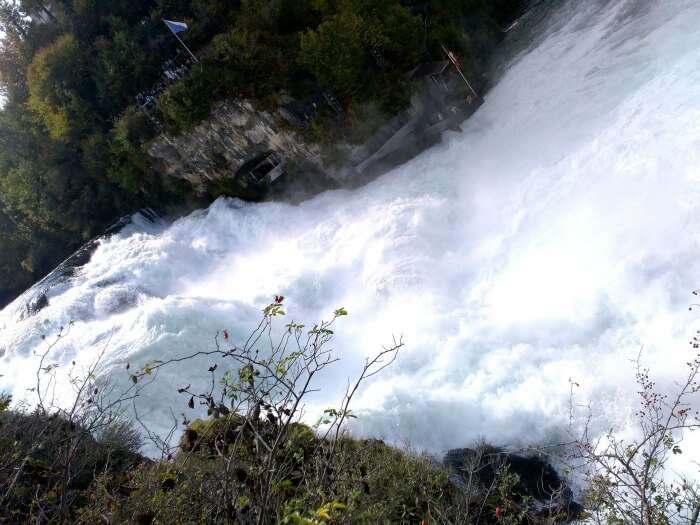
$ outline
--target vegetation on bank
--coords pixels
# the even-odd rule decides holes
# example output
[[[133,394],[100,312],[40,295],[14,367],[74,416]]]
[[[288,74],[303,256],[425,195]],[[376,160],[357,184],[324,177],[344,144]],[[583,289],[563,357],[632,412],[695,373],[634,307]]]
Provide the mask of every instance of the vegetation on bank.
[[[237,0],[149,0],[134,2],[123,0],[3,0],[0,4],[0,26],[3,31],[0,76],[5,105],[0,112],[0,266],[0,305],[51,269],[79,245],[101,231],[120,216],[144,205],[156,206],[176,203],[189,197],[188,187],[163,177],[150,164],[143,147],[160,131],[135,106],[137,95],[156,93],[156,109],[168,133],[181,133],[207,117],[214,101],[229,97],[250,97],[263,107],[276,107],[283,92],[299,99],[325,89],[343,107],[343,117],[324,129],[314,126],[308,136],[320,138],[363,119],[362,107],[371,105],[390,115],[407,103],[409,90],[405,74],[419,62],[443,58],[440,43],[459,51],[466,69],[475,75],[500,36],[500,27],[516,13],[520,0]],[[163,23],[162,18],[186,21],[191,29],[181,35],[202,60],[185,78],[163,92],[152,89],[164,80],[164,66],[170,59],[181,65],[184,54]]]
[[[399,339],[367,360],[337,406],[326,409],[314,428],[300,422],[309,395],[316,391],[318,379],[340,361],[330,346],[338,320],[348,314],[343,308],[336,310],[332,318],[309,327],[291,321],[280,334],[275,328],[284,316],[281,296],[264,310],[262,322],[245,341],[235,345],[226,329],[216,336],[214,348],[165,361],[152,361],[138,368],[127,365],[128,385],[108,384],[97,378],[99,359],[81,375],[74,364],[67,376],[77,395],[69,406],[54,404],[53,395],[59,377],[51,353],[63,334],[50,342],[38,365],[35,408],[10,407],[9,398],[0,403],[0,521],[11,523],[214,523],[319,525],[342,524],[397,524],[566,522],[569,515],[569,498],[543,509],[529,501],[542,483],[539,470],[533,469],[528,487],[493,448],[457,454],[450,469],[429,456],[401,451],[376,440],[350,438],[344,427],[354,416],[351,402],[364,383],[394,363],[403,345]],[[135,430],[125,417],[124,406],[146,394],[161,369],[182,363],[205,365],[211,378],[203,389],[181,385],[182,412],[169,435],[174,435],[178,426],[183,430],[176,446],[144,425]],[[144,437],[161,453],[158,460],[147,459],[138,453]],[[555,501],[566,490],[560,483],[545,493]],[[207,412],[207,418],[190,420],[188,415]],[[134,404],[133,420],[142,421]]]
[[[71,429],[68,421],[34,413],[0,412],[0,447],[15,454],[11,469],[6,461],[0,462],[0,488],[4,490],[14,481],[0,514],[5,523],[78,523],[88,525],[100,523],[173,524],[210,523],[316,525],[344,524],[363,525],[424,524],[569,523],[572,517],[565,506],[538,511],[526,504],[528,495],[518,492],[519,475],[510,473],[506,462],[497,464],[497,476],[486,483],[475,467],[470,485],[463,481],[465,472],[455,472],[428,455],[399,450],[377,440],[341,437],[333,448],[331,440],[320,438],[313,428],[297,423],[291,425],[275,456],[273,465],[284,477],[271,483],[259,462],[262,453],[258,448],[278,430],[268,421],[263,421],[248,430],[242,416],[236,414],[194,421],[187,427],[179,446],[168,459],[154,461],[139,455],[132,429],[124,425],[95,440],[86,435],[72,458],[70,447],[82,429]],[[27,439],[49,427],[43,448],[35,450]],[[20,460],[28,457],[17,480],[11,477]]]
[[[559,524],[580,522],[613,525],[696,525],[700,514],[700,495],[697,484],[674,473],[669,459],[683,455],[683,434],[700,428],[696,411],[700,374],[700,356],[688,362],[687,373],[672,396],[661,394],[638,361],[637,373],[640,401],[637,438],[624,440],[613,431],[599,438],[590,431],[591,413],[586,414],[578,437],[571,426],[571,442],[531,451],[539,457],[512,455],[486,445],[450,452],[443,463],[430,456],[399,450],[377,440],[351,438],[345,424],[356,416],[351,407],[354,397],[366,382],[393,364],[404,345],[399,339],[367,360],[337,406],[326,409],[314,427],[300,422],[310,395],[317,390],[317,380],[340,361],[330,346],[338,320],[348,314],[342,307],[331,318],[309,327],[293,322],[279,326],[285,315],[281,296],[265,309],[260,325],[237,345],[226,329],[217,334],[212,349],[126,368],[127,387],[98,378],[100,355],[90,367],[79,370],[75,362],[65,376],[76,393],[69,405],[53,403],[58,377],[52,351],[63,334],[51,341],[39,358],[33,407],[14,405],[0,394],[0,521],[4,523],[212,523],[314,525],[349,524],[475,525],[480,524]],[[172,385],[182,397],[182,411],[167,436],[154,434],[143,422],[133,401],[146,396],[160,370],[180,364],[205,367],[210,378],[198,387]],[[585,477],[588,486],[579,505],[554,469],[540,458],[555,450],[572,475]],[[139,453],[145,439],[161,454],[159,459],[148,459]],[[572,382],[572,423],[575,418],[574,386]],[[173,435],[180,435],[177,444],[171,445]]]

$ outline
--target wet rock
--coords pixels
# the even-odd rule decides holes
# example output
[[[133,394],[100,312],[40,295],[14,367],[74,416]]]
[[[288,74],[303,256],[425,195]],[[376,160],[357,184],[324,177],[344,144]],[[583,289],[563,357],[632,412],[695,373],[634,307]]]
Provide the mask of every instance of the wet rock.
[[[125,285],[119,284],[101,288],[95,295],[94,300],[94,310],[98,315],[107,316],[123,312],[135,306],[138,302],[140,291]]]
[[[555,468],[542,458],[535,456],[525,456],[509,453],[493,446],[483,446],[473,449],[466,448],[451,450],[444,456],[443,463],[453,473],[452,480],[459,485],[467,486],[470,479],[477,484],[479,490],[485,492],[497,482],[499,474],[505,467],[510,474],[514,474],[518,477],[513,490],[516,495],[516,501],[528,509],[531,513],[545,517],[555,515],[562,516],[571,521],[577,518],[583,510],[580,504],[574,501],[573,494]]]
[[[31,301],[27,305],[27,312],[29,316],[33,316],[43,309],[49,305],[49,301],[46,293],[43,292],[38,295]]]

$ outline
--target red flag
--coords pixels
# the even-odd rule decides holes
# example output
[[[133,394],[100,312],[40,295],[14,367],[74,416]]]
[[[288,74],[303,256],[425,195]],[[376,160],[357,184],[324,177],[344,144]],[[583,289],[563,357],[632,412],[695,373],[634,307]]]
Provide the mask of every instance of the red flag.
[[[461,65],[460,61],[458,57],[452,50],[448,50],[447,53],[449,59],[456,67],[460,67]]]

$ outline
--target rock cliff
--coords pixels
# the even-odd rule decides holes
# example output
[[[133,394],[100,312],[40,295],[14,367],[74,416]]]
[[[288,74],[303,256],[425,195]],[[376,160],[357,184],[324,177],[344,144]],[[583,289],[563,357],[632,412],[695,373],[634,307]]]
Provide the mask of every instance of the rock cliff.
[[[459,124],[478,108],[482,100],[452,69],[448,60],[420,66],[410,73],[414,92],[408,107],[391,116],[376,111],[371,113],[371,127],[366,121],[361,123],[366,129],[361,141],[345,141],[323,146],[308,140],[284,117],[283,106],[275,112],[260,110],[249,100],[228,100],[217,104],[208,118],[190,131],[176,137],[161,133],[146,148],[161,173],[188,181],[197,194],[206,197],[217,197],[222,194],[255,201],[264,197],[304,198],[322,190],[342,185],[350,187],[361,184],[403,162],[439,141],[446,130],[460,130]],[[282,184],[276,183],[273,189],[261,174],[262,160],[270,151],[284,164],[278,168],[287,175]],[[297,129],[305,128],[316,117],[319,107],[326,103],[321,100],[309,111],[297,111],[303,118],[294,118]]]
[[[285,164],[292,169],[296,167],[305,167],[310,170],[325,171],[319,146],[306,142],[300,134],[279,124],[278,117],[272,113],[256,109],[250,101],[228,100],[217,104],[208,118],[188,133],[175,137],[163,134],[152,141],[148,148],[149,155],[154,158],[160,171],[168,175],[188,181],[199,195],[215,192],[223,184],[237,183],[236,193],[255,198],[255,189],[249,188],[250,195],[246,195],[245,178],[235,176],[242,167],[258,156],[270,151],[278,152],[283,156]]]

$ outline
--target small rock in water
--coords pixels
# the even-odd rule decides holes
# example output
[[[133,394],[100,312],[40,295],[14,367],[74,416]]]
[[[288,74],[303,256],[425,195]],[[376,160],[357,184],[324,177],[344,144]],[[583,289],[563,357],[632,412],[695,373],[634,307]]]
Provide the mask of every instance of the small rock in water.
[[[30,302],[27,305],[27,312],[29,316],[33,316],[43,309],[49,306],[49,301],[46,293],[42,293],[40,294]]]

